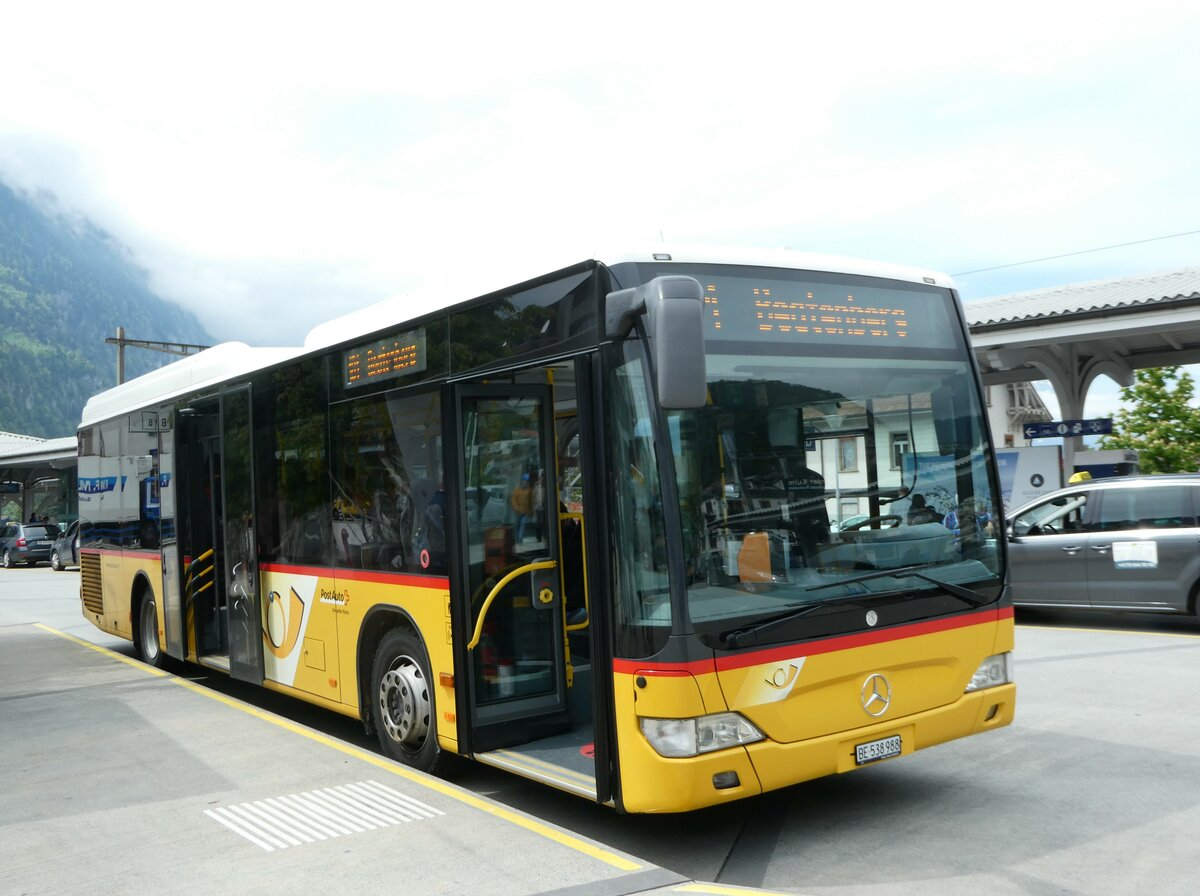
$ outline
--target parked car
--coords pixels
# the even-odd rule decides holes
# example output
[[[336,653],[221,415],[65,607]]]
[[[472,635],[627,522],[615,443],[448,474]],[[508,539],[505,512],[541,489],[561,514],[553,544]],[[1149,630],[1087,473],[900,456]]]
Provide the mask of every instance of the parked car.
[[[54,540],[60,533],[58,526],[52,523],[29,523],[13,522],[6,525],[0,540],[0,566],[11,568],[19,564],[35,565],[40,562],[49,561]]]
[[[840,522],[836,520],[832,522],[830,527],[832,532],[851,530],[867,521],[871,517],[867,514],[857,514],[848,517]]]
[[[1200,586],[1200,474],[1181,474],[1100,479],[1078,483],[1042,496],[1014,510],[1009,516],[1008,533],[1010,573],[1014,603],[1020,607],[1050,607],[1199,614],[1197,596]]]
[[[61,571],[70,566],[78,566],[79,560],[78,550],[79,546],[78,530],[79,522],[75,520],[54,540],[51,551],[50,564],[54,570]]]

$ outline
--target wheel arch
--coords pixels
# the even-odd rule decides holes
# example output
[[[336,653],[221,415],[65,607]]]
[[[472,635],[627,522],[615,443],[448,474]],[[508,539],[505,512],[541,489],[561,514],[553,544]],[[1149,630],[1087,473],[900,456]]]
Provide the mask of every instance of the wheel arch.
[[[416,638],[428,657],[429,652],[420,630],[410,614],[401,607],[393,605],[381,605],[371,608],[360,627],[356,653],[357,693],[360,716],[368,735],[375,735],[375,730],[371,681],[374,658],[379,645],[387,633],[397,628],[406,629]]]

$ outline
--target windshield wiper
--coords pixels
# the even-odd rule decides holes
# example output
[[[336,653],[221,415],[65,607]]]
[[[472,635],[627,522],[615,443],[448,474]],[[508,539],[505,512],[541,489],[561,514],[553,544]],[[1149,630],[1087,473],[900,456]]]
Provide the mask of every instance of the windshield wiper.
[[[903,578],[916,578],[934,585],[951,595],[959,598],[975,607],[983,606],[990,602],[989,598],[978,592],[956,584],[943,581],[924,574],[920,571],[942,564],[931,563],[876,571],[837,581],[808,587],[809,592],[839,586],[853,584],[886,577]]]
[[[757,643],[761,635],[788,624],[816,610],[885,596],[890,593],[864,591],[795,608],[784,613],[766,618],[742,628],[733,629],[719,634],[719,640],[729,647],[738,648]],[[974,607],[984,606],[990,602],[989,598],[975,591],[956,584],[945,582],[926,575],[920,571],[941,564],[931,563],[885,570],[880,570],[847,579],[808,587],[806,591],[814,591],[841,585],[850,585],[884,577],[909,578],[918,578],[936,586],[944,592],[960,599]],[[914,600],[923,596],[920,592],[904,595],[904,601]]]
[[[854,595],[848,598],[842,598],[832,601],[823,601],[805,605],[787,612],[760,620],[744,628],[732,629],[718,635],[719,641],[732,648],[740,648],[757,642],[759,635],[804,616],[818,609],[837,605],[846,601],[859,599],[863,595]]]

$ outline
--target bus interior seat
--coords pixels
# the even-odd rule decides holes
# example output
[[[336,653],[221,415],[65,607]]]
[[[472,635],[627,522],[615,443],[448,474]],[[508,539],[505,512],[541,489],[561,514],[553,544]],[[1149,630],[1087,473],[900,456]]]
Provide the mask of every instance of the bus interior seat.
[[[751,532],[745,534],[738,552],[737,563],[739,580],[746,584],[767,584],[773,582],[769,538],[767,532]]]

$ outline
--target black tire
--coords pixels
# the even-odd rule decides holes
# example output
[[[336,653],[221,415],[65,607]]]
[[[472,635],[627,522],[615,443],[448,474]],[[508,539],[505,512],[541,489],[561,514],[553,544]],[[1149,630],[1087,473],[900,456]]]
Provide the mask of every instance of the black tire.
[[[63,571],[65,567],[62,563],[58,550],[56,549],[51,552],[50,564],[53,570],[58,571]]]
[[[162,668],[166,661],[166,655],[162,650],[158,638],[157,608],[153,593],[147,588],[143,587],[139,593],[141,597],[137,602],[134,642],[138,656],[145,663],[156,668]]]
[[[376,650],[372,666],[370,701],[374,725],[383,752],[389,757],[413,768],[436,775],[444,775],[450,768],[454,757],[441,749],[437,739],[435,694],[430,675],[427,655],[417,636],[408,629],[396,628],[386,634]]]
[[[12,561],[9,550],[5,549],[2,556],[0,559],[0,566],[6,569],[13,569],[15,564]]]

